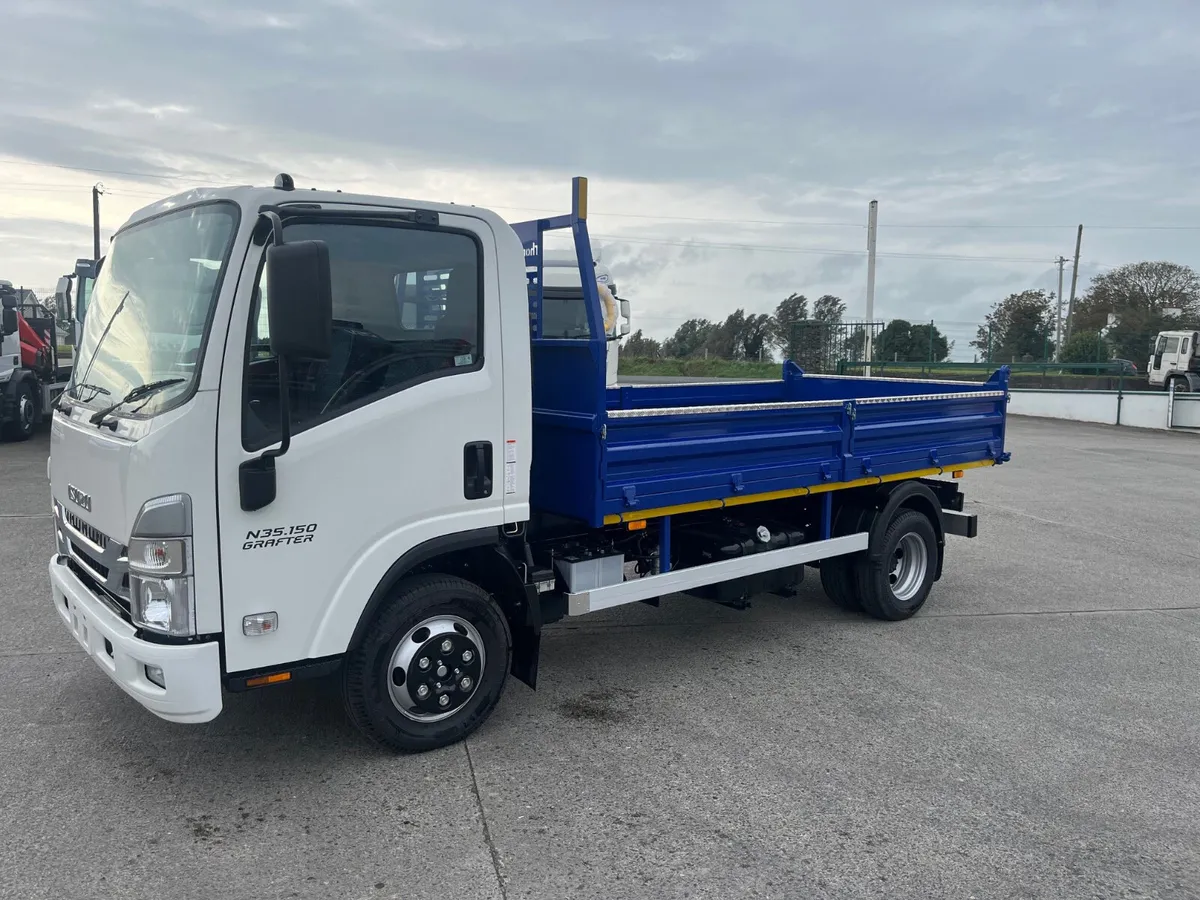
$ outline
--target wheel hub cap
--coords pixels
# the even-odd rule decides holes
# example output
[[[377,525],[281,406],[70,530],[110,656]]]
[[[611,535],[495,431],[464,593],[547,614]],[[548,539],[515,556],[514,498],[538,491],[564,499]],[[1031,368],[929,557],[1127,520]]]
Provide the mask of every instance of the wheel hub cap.
[[[902,536],[895,549],[889,574],[889,583],[896,600],[903,602],[908,601],[917,594],[924,580],[928,564],[928,555],[926,545],[917,534],[909,533]]]
[[[392,655],[389,667],[389,690],[393,703],[402,714],[415,721],[432,722],[447,718],[462,708],[474,694],[481,679],[485,660],[483,641],[477,629],[467,621],[455,616],[438,616],[423,621],[408,631],[400,641]]]

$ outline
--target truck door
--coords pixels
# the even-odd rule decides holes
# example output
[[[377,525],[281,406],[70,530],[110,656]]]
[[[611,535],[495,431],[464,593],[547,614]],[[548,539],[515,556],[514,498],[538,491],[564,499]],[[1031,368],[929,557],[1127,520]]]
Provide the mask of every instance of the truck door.
[[[392,563],[423,541],[501,525],[503,520],[505,443],[500,314],[494,239],[487,225],[467,216],[442,216],[435,226],[330,218],[284,224],[285,241],[322,240],[329,246],[333,294],[332,356],[328,361],[291,367],[288,396],[292,433],[290,450],[276,461],[277,497],[263,509],[247,512],[240,505],[238,466],[279,441],[279,369],[270,352],[263,251],[253,247],[244,265],[228,339],[221,386],[217,472],[226,671],[241,671],[342,652],[363,606]],[[243,616],[276,612],[279,624],[273,634],[243,635]]]

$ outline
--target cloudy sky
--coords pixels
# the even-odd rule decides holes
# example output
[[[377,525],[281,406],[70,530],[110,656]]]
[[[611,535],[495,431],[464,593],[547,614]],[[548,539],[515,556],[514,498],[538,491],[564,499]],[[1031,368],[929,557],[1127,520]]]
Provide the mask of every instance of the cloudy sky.
[[[1073,254],[1076,223],[1085,225],[1079,290],[1106,267],[1151,257],[1200,266],[1200,4],[1192,0],[1003,0],[845,0],[841,3],[684,0],[526,2],[369,0],[3,0],[4,64],[0,69],[0,278],[45,290],[91,250],[90,186],[101,181],[103,240],[134,210],[155,198],[198,184],[269,183],[277,171],[291,172],[298,183],[490,206],[512,221],[567,208],[571,175],[590,176],[592,226],[623,294],[635,302],[635,325],[661,337],[693,314],[719,319],[735,308],[767,312],[789,292],[839,294],[855,318],[864,315],[867,202],[881,202],[876,317],[935,321],[957,342],[956,358],[971,358],[967,343],[991,303],[1013,290],[1056,287],[1056,256]]]

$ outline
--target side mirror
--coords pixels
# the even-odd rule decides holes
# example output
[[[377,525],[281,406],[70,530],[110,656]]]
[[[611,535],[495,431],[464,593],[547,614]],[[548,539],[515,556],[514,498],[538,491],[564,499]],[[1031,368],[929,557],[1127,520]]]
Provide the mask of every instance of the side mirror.
[[[17,305],[17,299],[15,293],[5,291],[0,298],[0,305],[5,309],[15,309]]]
[[[299,241],[294,243],[271,245],[266,251],[266,265],[268,300],[268,315],[271,351],[279,358],[289,360],[307,359],[326,360],[331,354],[332,318],[332,292],[328,246],[322,241]]]
[[[0,331],[5,336],[13,334],[18,331],[18,327],[17,314],[15,309],[6,305],[3,309],[2,314],[2,323],[0,323]]]
[[[268,247],[266,253],[267,299],[271,349],[277,358],[280,397],[281,445],[243,463],[239,468],[240,505],[245,512],[260,509],[274,502],[277,488],[275,460],[287,453],[290,446],[290,428],[289,363],[298,360],[326,360],[331,356],[332,332],[332,293],[328,246],[322,241],[300,241],[287,244],[276,243]]]

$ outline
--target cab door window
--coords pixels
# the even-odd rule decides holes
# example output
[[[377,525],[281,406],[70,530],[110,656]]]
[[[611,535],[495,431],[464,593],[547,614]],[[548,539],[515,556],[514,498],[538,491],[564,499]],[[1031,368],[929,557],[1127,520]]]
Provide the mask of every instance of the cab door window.
[[[322,240],[329,246],[333,304],[332,352],[329,360],[292,362],[288,368],[288,399],[292,433],[296,434],[388,396],[435,379],[479,370],[483,357],[482,249],[476,236],[465,232],[447,229],[326,221],[289,224],[284,230],[285,241]],[[279,439],[279,365],[270,350],[266,297],[271,288],[261,267],[250,316],[244,375],[243,446],[255,451]]]

